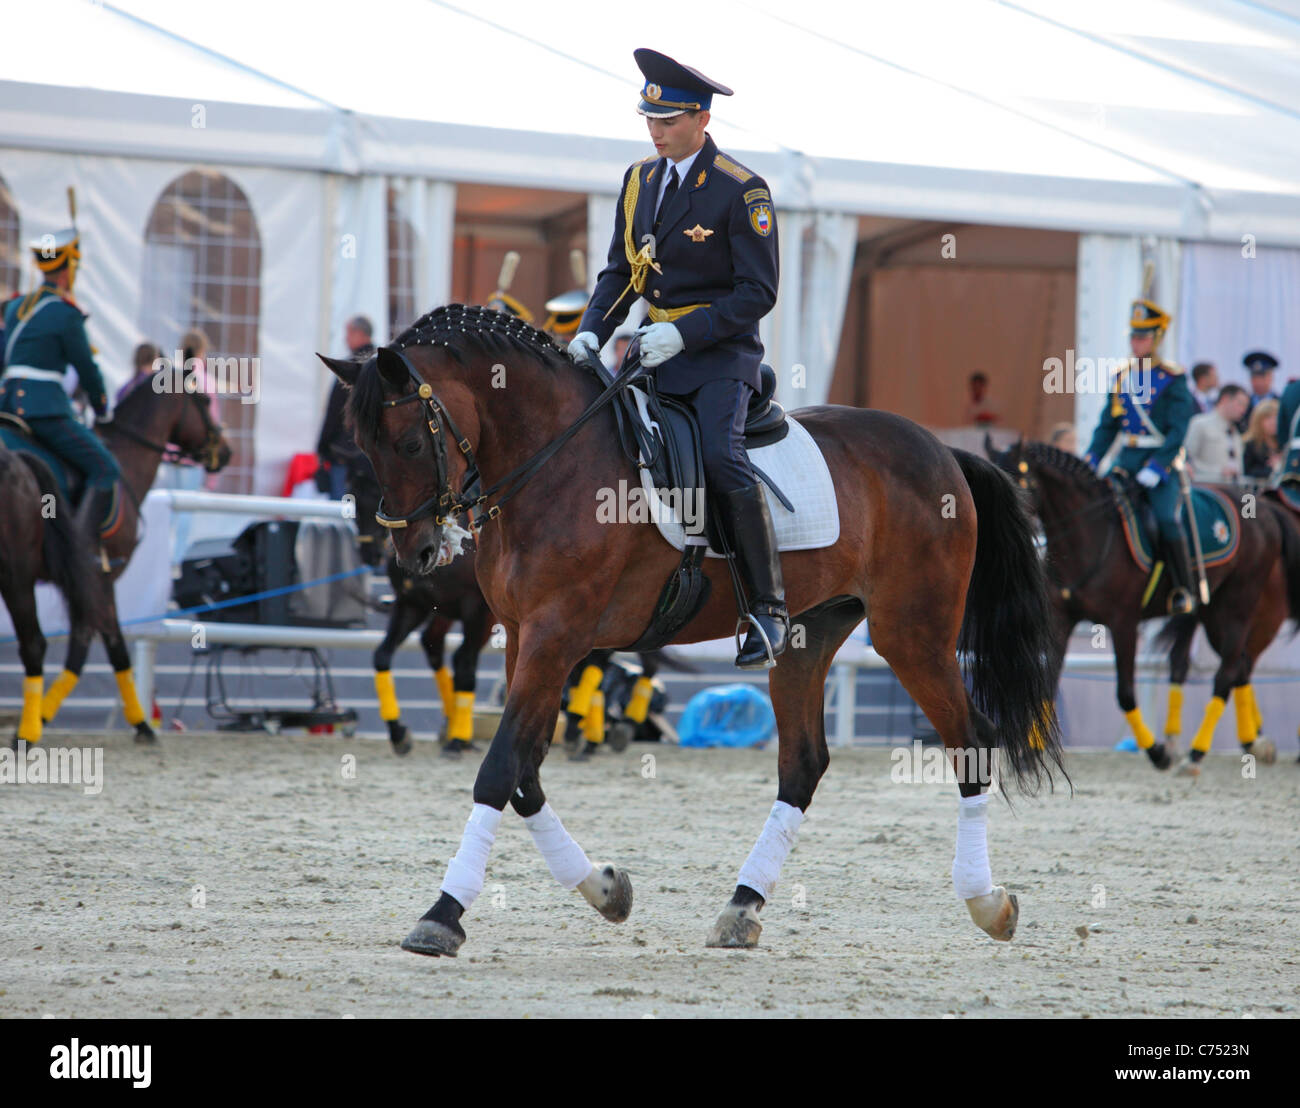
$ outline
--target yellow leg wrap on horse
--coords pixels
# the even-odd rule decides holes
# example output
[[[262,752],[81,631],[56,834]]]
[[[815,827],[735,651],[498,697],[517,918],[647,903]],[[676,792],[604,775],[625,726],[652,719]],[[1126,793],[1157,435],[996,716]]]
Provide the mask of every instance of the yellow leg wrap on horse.
[[[1181,735],[1182,727],[1183,689],[1181,685],[1170,685],[1169,694],[1168,711],[1164,729],[1164,735],[1169,736]]]
[[[1203,753],[1208,752],[1212,744],[1214,730],[1226,707],[1226,702],[1222,697],[1214,696],[1207,705],[1204,716],[1192,743],[1192,748]]]
[[[132,671],[129,669],[121,671],[116,671],[115,676],[123,708],[124,717],[130,726],[136,726],[145,720],[145,713],[138,698],[133,679]]]
[[[455,692],[454,697],[454,703],[447,734],[448,740],[458,740],[469,741],[473,735],[473,711],[475,699],[475,692]]]
[[[1143,750],[1148,749],[1154,745],[1155,741],[1154,735],[1144,721],[1140,708],[1136,707],[1130,711],[1123,713],[1131,728],[1138,746]]]
[[[23,705],[16,737],[30,743],[40,742],[42,732],[42,720],[41,716],[43,681],[43,677],[34,677],[24,678],[23,693]]]
[[[601,683],[603,673],[599,666],[589,665],[584,671],[577,685],[570,696],[567,711],[575,715],[586,717],[590,710],[593,695]]]
[[[74,689],[79,679],[78,675],[66,669],[60,673],[45,693],[42,701],[41,712],[44,721],[48,723],[53,720],[67,695]]]
[[[1253,743],[1258,735],[1252,708],[1249,687],[1243,686],[1233,690],[1233,698],[1236,714],[1238,741],[1244,745]]]
[[[391,671],[375,671],[374,681],[379,704],[381,719],[387,722],[395,721],[400,718],[400,707],[395,692],[395,683]]]
[[[640,724],[646,720],[654,689],[651,679],[643,676],[637,680],[633,688],[624,716],[627,720]]]
[[[435,681],[441,698],[444,714],[449,721],[451,719],[454,707],[454,688],[452,672],[449,667],[443,666],[434,673]]]
[[[1253,690],[1253,685],[1249,684],[1243,687],[1248,695],[1256,736],[1263,730],[1263,722],[1262,717],[1255,694]]]
[[[605,738],[605,716],[604,693],[597,691],[591,695],[590,707],[583,720],[582,729],[585,738],[590,742],[598,744],[603,742]]]

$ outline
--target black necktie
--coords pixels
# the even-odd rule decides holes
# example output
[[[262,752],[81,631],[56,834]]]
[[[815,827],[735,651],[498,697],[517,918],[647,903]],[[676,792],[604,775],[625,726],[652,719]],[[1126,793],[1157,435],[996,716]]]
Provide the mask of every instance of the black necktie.
[[[657,234],[663,215],[676,191],[678,184],[677,170],[675,165],[670,168],[669,177],[653,226],[653,233]]]

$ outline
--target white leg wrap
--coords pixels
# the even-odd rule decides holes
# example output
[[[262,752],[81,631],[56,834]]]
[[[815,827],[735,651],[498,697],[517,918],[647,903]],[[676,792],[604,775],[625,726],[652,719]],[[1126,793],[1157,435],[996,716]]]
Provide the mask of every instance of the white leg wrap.
[[[756,843],[741,869],[738,878],[738,884],[751,888],[768,901],[773,891],[781,869],[794,843],[798,829],[803,819],[803,811],[784,802],[776,801]]]
[[[993,889],[987,842],[988,793],[979,796],[959,798],[959,813],[955,855],[952,868],[953,884],[959,897],[966,900],[991,893]]]
[[[551,873],[564,888],[572,891],[592,872],[593,866],[583,850],[567,831],[548,802],[537,813],[523,819],[538,850],[542,855]]]
[[[484,887],[487,862],[503,812],[486,805],[476,803],[467,822],[459,850],[449,864],[440,890],[455,898],[467,912]]]

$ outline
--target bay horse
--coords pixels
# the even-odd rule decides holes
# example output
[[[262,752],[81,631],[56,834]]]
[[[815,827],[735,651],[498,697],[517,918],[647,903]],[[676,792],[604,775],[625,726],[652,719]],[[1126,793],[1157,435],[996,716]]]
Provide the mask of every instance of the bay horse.
[[[628,918],[632,884],[622,867],[593,865],[547,802],[539,778],[567,674],[594,648],[619,648],[641,637],[680,555],[646,523],[601,521],[596,508],[620,480],[636,481],[634,466],[622,454],[609,401],[639,367],[637,358],[604,390],[594,367],[577,365],[524,322],[486,309],[450,304],[424,316],[363,365],[321,357],[351,389],[348,406],[357,441],[375,468],[384,496],[382,512],[402,564],[421,573],[456,555],[466,535],[461,518],[477,526],[477,578],[490,607],[506,628],[507,700],[500,724],[476,776],[471,813],[434,905],[403,940],[403,949],[425,955],[454,955],[467,937],[460,921],[483,888],[488,857],[507,802],[522,817],[554,878],[616,923]],[[824,729],[824,684],[836,651],[865,615],[875,645],[941,736],[958,775],[959,811],[953,882],[976,924],[995,939],[1010,940],[1019,914],[1016,898],[992,883],[986,836],[992,751],[1023,790],[1031,790],[1063,769],[1050,662],[1049,603],[1030,521],[1010,480],[985,459],[950,450],[919,425],[885,412],[822,405],[795,413],[821,448],[839,497],[840,536],[832,546],[782,555],[794,643],[768,676],[779,736],[777,801],[708,940],[710,946],[753,947],[780,870],[829,758]],[[674,641],[689,642],[730,636],[738,616],[725,565],[707,565],[711,595]],[[967,658],[967,691],[958,650]]]
[[[105,624],[101,590],[95,587],[89,540],[78,532],[74,514],[49,467],[37,456],[0,447],[0,595],[10,613],[24,670],[23,705],[15,739],[35,744],[42,736],[41,704],[44,680],[43,669],[47,643],[38,618],[35,586],[38,580],[54,584],[66,603],[70,625],[102,630]]]
[[[1151,574],[1136,563],[1128,550],[1114,488],[1081,458],[1043,443],[1020,441],[999,452],[986,436],[985,452],[1029,494],[1047,540],[1047,571],[1052,584],[1052,666],[1057,684],[1073,626],[1085,620],[1110,630],[1115,660],[1117,700],[1137,743],[1158,770],[1173,764],[1166,741],[1157,741],[1137,703],[1134,685],[1138,627],[1145,620],[1167,616],[1168,574],[1164,574],[1144,602]],[[1255,512],[1239,515],[1240,542],[1233,560],[1206,571],[1211,599],[1188,619],[1169,620],[1164,645],[1181,641],[1172,658],[1173,675],[1185,678],[1186,666],[1178,669],[1198,620],[1221,660],[1214,678],[1214,692],[1192,747],[1179,772],[1190,774],[1209,745],[1228,696],[1237,688],[1239,735],[1243,750],[1251,753],[1257,727],[1245,725],[1253,699],[1248,686],[1255,659],[1273,638],[1289,607],[1289,579],[1300,571],[1300,546],[1289,544],[1276,507],[1257,497]],[[1174,735],[1181,709],[1181,683],[1174,686],[1165,734]]]
[[[180,456],[201,463],[207,472],[216,472],[228,464],[232,453],[220,425],[211,416],[208,396],[201,391],[156,390],[154,383],[170,381],[169,373],[137,382],[119,401],[112,421],[97,425],[96,432],[119,463],[122,475],[119,485],[120,514],[115,531],[100,541],[108,562],[108,572],[95,572],[96,584],[103,594],[104,624],[99,631],[115,675],[125,719],[134,730],[137,743],[152,744],[157,739],[135,689],[129,652],[118,619],[113,587],[128,565],[139,538],[140,505],[154,482],[160,462],[171,455],[167,444],[175,444]],[[73,621],[63,670],[45,693],[40,710],[44,721],[48,725],[79,680],[95,630],[89,624]],[[167,535],[155,541],[171,542]]]

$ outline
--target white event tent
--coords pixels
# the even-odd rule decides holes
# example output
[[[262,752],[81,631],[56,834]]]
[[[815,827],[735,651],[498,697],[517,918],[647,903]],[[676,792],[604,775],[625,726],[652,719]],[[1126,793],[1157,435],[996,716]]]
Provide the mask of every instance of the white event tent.
[[[279,492],[290,456],[313,449],[328,382],[311,352],[336,349],[343,319],[364,310],[387,335],[391,197],[414,233],[413,298],[423,310],[451,297],[458,187],[551,190],[587,195],[590,276],[603,264],[621,171],[649,150],[633,107],[640,82],[630,51],[645,44],[682,58],[738,90],[716,101],[711,132],[722,147],[769,180],[781,222],[782,296],[764,331],[773,364],[807,366],[809,387],[794,402],[817,402],[827,396],[862,217],[952,221],[1079,232],[1077,354],[1119,353],[1144,256],[1157,261],[1160,296],[1177,311],[1174,356],[1194,350],[1234,366],[1246,342],[1261,345],[1300,367],[1300,31],[1296,3],[1222,0],[912,0],[908,4],[702,0],[660,31],[638,11],[587,0],[551,3],[503,0],[483,10],[463,0],[376,0],[368,5],[280,0],[180,4],[166,0],[45,0],[5,11],[6,58],[0,65],[0,170],[18,243],[66,223],[65,186],[75,184],[87,259],[77,287],[106,371],[119,382],[129,370],[131,348],[161,319],[183,327],[195,274],[183,242],[149,252],[147,229],[167,188],[195,167],[219,172],[251,214],[251,293],[238,294],[251,350],[261,361],[260,400],[249,420],[253,492]],[[1080,421],[1092,419],[1099,397],[1077,397]]]

